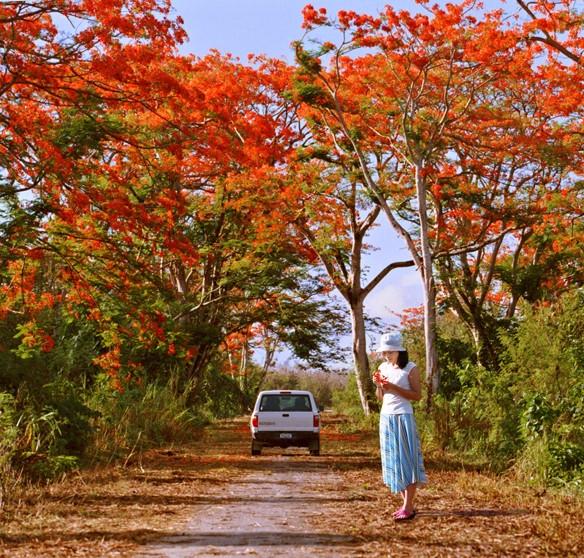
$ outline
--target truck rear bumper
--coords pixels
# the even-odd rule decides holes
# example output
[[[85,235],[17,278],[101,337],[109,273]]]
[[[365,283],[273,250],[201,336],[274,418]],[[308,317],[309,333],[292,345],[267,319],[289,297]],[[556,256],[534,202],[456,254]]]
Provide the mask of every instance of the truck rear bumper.
[[[252,432],[252,437],[255,441],[267,446],[273,446],[288,447],[293,446],[304,447],[308,447],[318,441],[320,436],[319,432],[293,431],[271,431],[265,432],[262,431]]]

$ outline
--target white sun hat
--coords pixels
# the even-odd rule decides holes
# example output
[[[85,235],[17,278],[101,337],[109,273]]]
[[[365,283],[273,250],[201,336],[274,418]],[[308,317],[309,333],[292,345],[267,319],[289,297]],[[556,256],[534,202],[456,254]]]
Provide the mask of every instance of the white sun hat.
[[[405,351],[403,344],[402,337],[399,332],[393,332],[391,333],[385,333],[381,335],[379,342],[379,346],[376,350],[377,353],[388,352],[401,351]]]

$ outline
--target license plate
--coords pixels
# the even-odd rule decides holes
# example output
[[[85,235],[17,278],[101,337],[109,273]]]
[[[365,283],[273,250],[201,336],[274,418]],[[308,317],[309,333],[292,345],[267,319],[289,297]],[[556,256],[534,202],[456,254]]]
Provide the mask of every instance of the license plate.
[[[292,438],[292,434],[290,433],[281,433],[280,436],[281,439],[290,439]]]

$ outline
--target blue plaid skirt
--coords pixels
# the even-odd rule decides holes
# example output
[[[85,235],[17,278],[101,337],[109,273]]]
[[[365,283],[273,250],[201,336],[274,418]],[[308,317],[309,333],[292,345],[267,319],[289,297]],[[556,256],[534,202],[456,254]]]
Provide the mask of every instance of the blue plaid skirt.
[[[409,485],[414,483],[418,485],[427,483],[420,444],[415,421],[413,414],[401,414],[387,415],[381,414],[380,419],[380,441],[383,482],[387,485],[392,492],[397,493],[402,491]]]

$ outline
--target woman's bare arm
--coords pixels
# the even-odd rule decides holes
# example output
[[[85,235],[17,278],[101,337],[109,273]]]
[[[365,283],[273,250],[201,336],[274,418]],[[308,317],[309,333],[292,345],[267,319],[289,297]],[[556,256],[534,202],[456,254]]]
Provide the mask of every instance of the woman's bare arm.
[[[376,397],[380,402],[383,398],[384,392],[382,387],[380,384],[376,384]]]

